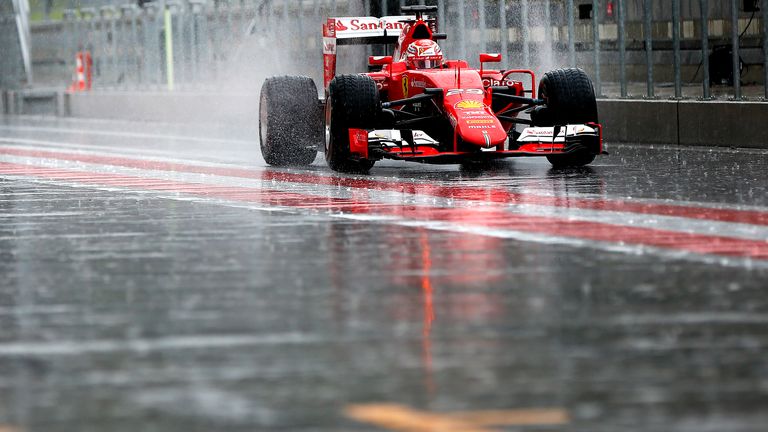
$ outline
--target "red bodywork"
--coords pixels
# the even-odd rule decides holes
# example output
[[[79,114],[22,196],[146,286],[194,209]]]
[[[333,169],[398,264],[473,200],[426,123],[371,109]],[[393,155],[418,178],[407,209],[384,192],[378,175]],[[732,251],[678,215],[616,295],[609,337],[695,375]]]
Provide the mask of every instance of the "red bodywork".
[[[405,59],[406,48],[416,39],[434,39],[434,20],[419,19],[409,21],[381,24],[400,31],[391,60],[387,57],[370,57],[369,63],[382,65],[381,71],[364,73],[376,82],[382,102],[390,102],[414,97],[425,93],[426,89],[442,89],[442,97],[423,102],[434,106],[445,121],[437,128],[452,129],[452,134],[441,134],[440,146],[419,146],[389,147],[386,155],[373,156],[369,154],[367,130],[350,129],[350,149],[353,155],[363,158],[386,158],[416,160],[424,162],[440,159],[454,160],[469,155],[476,155],[480,149],[485,157],[540,156],[563,153],[567,144],[550,142],[524,143],[509,143],[509,133],[516,123],[498,118],[501,113],[504,117],[517,119],[519,111],[513,110],[527,105],[517,101],[493,103],[493,92],[503,88],[504,94],[532,99],[536,98],[535,87],[536,79],[533,71],[518,69],[508,70],[486,69],[482,67],[484,62],[500,62],[502,56],[498,54],[480,54],[481,69],[470,68],[467,62],[462,60],[447,60],[441,68],[416,70],[408,68]],[[336,74],[336,28],[343,25],[331,17],[323,27],[324,85],[327,94],[329,84]],[[524,83],[512,77],[520,79],[528,74],[530,86],[526,89]],[[602,133],[599,134],[599,151],[602,151]],[[406,106],[392,106],[393,110],[404,110]],[[600,125],[590,124],[595,128],[601,131]]]

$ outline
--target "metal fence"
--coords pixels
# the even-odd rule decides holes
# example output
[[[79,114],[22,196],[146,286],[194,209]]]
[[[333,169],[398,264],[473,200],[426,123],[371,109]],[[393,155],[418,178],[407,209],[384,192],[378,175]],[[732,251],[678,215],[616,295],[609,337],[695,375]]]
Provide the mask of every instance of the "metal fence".
[[[134,3],[117,6],[111,4],[96,8],[65,9],[57,43],[61,44],[68,70],[74,70],[77,52],[89,52],[93,59],[94,88],[143,88],[152,89],[217,88],[238,85],[253,86],[264,76],[276,73],[321,73],[320,27],[326,17],[334,15],[364,14],[361,1],[313,0],[292,1],[270,0],[156,0],[139,7]],[[46,40],[53,39],[49,33]]]
[[[449,34],[442,46],[449,56],[474,60],[480,52],[503,52],[506,66],[532,68],[539,74],[556,67],[577,65],[592,75],[598,94],[625,97],[768,98],[768,42],[768,0],[466,0],[158,0],[138,8],[135,3],[65,11],[61,35],[72,71],[76,51],[88,50],[94,57],[94,85],[103,88],[167,88],[241,86],[257,85],[261,77],[275,73],[302,73],[319,78],[321,71],[320,25],[327,16],[396,14],[402,5],[421,4],[438,5],[439,28]],[[364,55],[340,53],[340,69],[361,70]]]

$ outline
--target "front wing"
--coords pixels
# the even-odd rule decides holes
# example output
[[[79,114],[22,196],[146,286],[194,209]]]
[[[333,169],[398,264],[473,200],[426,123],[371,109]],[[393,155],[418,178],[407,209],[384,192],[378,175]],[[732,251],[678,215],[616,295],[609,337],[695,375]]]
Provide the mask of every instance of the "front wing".
[[[350,151],[354,156],[365,159],[384,159],[407,160],[426,163],[458,163],[469,160],[487,160],[514,157],[535,157],[575,153],[584,151],[599,154],[603,153],[602,127],[598,123],[565,125],[557,127],[526,127],[516,139],[510,139],[502,145],[489,148],[477,148],[477,151],[441,151],[439,142],[420,130],[376,130],[350,129]]]

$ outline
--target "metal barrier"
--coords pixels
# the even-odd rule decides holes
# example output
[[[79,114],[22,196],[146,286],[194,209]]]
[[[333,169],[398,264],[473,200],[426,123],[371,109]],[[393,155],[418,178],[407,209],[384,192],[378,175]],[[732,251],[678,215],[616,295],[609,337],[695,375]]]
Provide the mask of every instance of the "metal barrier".
[[[321,66],[319,29],[324,18],[333,15],[394,15],[403,4],[437,4],[440,28],[450,36],[442,46],[449,56],[466,58],[475,63],[479,51],[502,52],[509,67],[533,69],[539,74],[559,66],[583,67],[594,79],[597,94],[627,98],[681,98],[768,99],[768,42],[768,0],[711,2],[707,0],[494,0],[157,0],[140,9],[132,5],[66,11],[64,18],[69,57],[74,69],[74,53],[87,49],[94,56],[95,87],[162,89],[173,81],[177,88],[216,88],[231,82],[258,81],[260,74],[296,72],[316,76]],[[349,61],[359,68],[363,55]],[[243,69],[253,68],[251,77]],[[173,66],[173,76],[169,76],[169,66]]]
[[[768,78],[768,55],[766,37],[768,25],[768,0],[726,0],[719,2],[699,0],[443,0],[437,2],[447,13],[444,29],[449,34],[448,51],[453,56],[467,56],[471,59],[486,46],[491,50],[503,52],[511,67],[530,67],[540,74],[553,67],[574,66],[583,68],[592,76],[597,94],[625,98],[708,98],[768,100],[768,88],[764,85]],[[497,11],[498,18],[487,20],[487,11]],[[480,34],[489,36],[478,44]]]
[[[75,54],[81,51],[89,51],[94,57],[94,87],[99,88],[143,88],[147,89],[180,88],[216,88],[233,76],[230,70],[242,67],[244,62],[238,62],[240,57],[268,66],[281,61],[280,57],[292,59],[299,72],[320,68],[320,27],[325,17],[335,14],[362,14],[364,10],[352,6],[352,2],[332,0],[317,0],[297,2],[278,0],[157,0],[145,3],[139,9],[135,4],[66,10],[63,15],[62,37],[66,46],[64,55],[68,70],[74,70]],[[173,67],[173,74],[169,75],[169,67]]]

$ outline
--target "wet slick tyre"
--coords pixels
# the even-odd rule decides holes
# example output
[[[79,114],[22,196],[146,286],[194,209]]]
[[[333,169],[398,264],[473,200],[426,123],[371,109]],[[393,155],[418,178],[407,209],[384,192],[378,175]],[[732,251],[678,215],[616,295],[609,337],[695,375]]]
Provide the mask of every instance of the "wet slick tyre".
[[[323,127],[322,110],[318,100],[317,90],[312,78],[299,76],[281,76],[267,78],[261,88],[259,115],[259,131],[262,156],[269,165],[278,166],[306,166],[313,162],[317,154],[317,149],[323,140]]]
[[[555,69],[546,73],[540,82],[538,90],[539,98],[544,99],[547,105],[538,108],[538,112],[532,118],[536,126],[551,126],[571,124],[583,124],[593,122],[598,123],[598,113],[595,95],[591,80],[583,70],[576,68]],[[584,166],[592,162],[597,154],[587,149],[564,155],[558,155],[546,156],[550,163],[557,168]]]
[[[326,120],[329,126],[329,135],[326,142],[325,157],[328,164],[333,171],[344,172],[365,173],[373,166],[374,161],[355,157],[350,153],[349,128],[370,129],[375,128],[381,111],[381,104],[377,87],[374,81],[370,77],[362,75],[338,75],[330,82],[328,100],[326,106]]]

